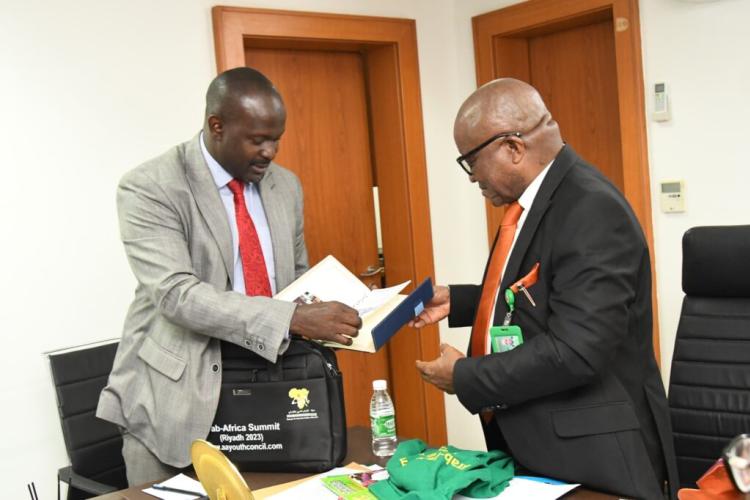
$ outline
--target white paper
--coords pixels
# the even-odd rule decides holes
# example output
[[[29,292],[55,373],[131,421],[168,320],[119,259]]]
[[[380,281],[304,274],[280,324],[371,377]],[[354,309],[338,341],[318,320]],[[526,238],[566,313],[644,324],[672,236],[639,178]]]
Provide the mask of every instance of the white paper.
[[[492,498],[503,500],[527,500],[531,499],[538,500],[555,500],[581,485],[577,484],[550,484],[521,477],[514,477],[507,488],[497,496]],[[470,500],[470,498],[460,495],[455,495],[452,500]]]
[[[373,311],[379,308],[401,292],[409,283],[410,281],[405,282],[388,288],[369,290],[368,294],[363,297],[354,307],[358,312],[360,316],[364,316]]]
[[[379,308],[395,296],[408,285],[410,281],[388,288],[371,290],[354,275],[334,257],[330,255],[322,260],[298,279],[283,290],[276,294],[275,299],[293,302],[304,296],[306,301],[337,301],[358,310],[360,316],[364,316],[370,312]]]
[[[353,473],[362,472],[362,470],[343,467],[333,469],[329,471],[315,476],[282,492],[266,497],[266,500],[298,500],[302,499],[337,500],[338,496],[324,486],[320,478],[325,476],[351,474]]]
[[[329,255],[310,269],[306,273],[284,289],[276,294],[274,298],[291,302],[306,294],[313,295],[315,300],[326,301],[337,301],[352,307],[366,297],[371,290],[355,276],[333,256]]]
[[[191,500],[199,498],[206,495],[206,493],[200,482],[183,474],[179,474],[168,480],[158,483],[163,486],[197,492],[201,495],[191,495],[160,490],[152,488],[143,489],[143,492],[160,499],[165,500]]]

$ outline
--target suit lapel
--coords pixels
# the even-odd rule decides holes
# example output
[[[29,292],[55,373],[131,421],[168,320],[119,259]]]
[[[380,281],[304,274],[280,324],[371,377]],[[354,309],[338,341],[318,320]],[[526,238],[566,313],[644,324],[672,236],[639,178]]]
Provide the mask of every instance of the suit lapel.
[[[552,196],[566,174],[578,158],[570,146],[565,145],[552,164],[539,189],[512,251],[502,279],[501,290],[505,290],[524,273],[531,269],[520,269],[521,264],[531,242],[544,215],[552,203]]]
[[[280,253],[285,249],[289,247],[289,241],[283,236],[287,234],[284,230],[288,225],[285,221],[285,216],[284,212],[285,208],[284,200],[279,198],[284,195],[278,192],[274,173],[276,166],[272,163],[262,180],[258,184],[259,192],[268,224],[272,242],[276,272],[276,283],[278,291],[284,269],[280,269],[283,265],[282,263],[286,261]]]
[[[204,158],[199,144],[200,133],[188,143],[185,152],[185,160],[188,182],[199,210],[206,221],[208,227],[220,250],[228,276],[232,281],[234,272],[232,238],[226,212],[214,180]]]

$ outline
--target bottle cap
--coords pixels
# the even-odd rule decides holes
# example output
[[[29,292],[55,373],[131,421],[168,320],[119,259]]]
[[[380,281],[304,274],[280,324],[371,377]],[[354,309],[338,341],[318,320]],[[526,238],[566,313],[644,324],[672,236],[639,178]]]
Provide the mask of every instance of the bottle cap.
[[[385,380],[380,379],[378,380],[373,380],[372,385],[374,390],[386,390],[387,388],[387,381]]]

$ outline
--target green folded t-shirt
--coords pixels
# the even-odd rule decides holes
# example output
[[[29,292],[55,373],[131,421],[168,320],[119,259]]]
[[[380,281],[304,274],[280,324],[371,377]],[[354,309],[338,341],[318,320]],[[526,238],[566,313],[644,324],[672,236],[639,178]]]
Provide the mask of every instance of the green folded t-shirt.
[[[388,480],[379,481],[369,486],[370,491],[380,499],[436,500],[441,499],[450,500],[455,493],[474,498],[488,498],[496,496],[504,490],[514,475],[514,467],[512,458],[499,450],[484,452],[459,449],[449,445],[430,450],[422,440],[410,440],[401,443],[386,466],[389,476]]]

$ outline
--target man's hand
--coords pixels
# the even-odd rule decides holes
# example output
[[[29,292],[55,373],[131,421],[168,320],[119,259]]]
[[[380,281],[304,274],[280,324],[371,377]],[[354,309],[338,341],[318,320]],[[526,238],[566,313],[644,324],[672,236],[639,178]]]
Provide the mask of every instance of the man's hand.
[[[440,345],[441,356],[433,361],[428,362],[417,360],[416,366],[425,381],[434,385],[448,394],[454,394],[453,379],[454,366],[457,360],[465,357],[464,354],[448,344],[444,343]]]
[[[409,322],[409,327],[421,328],[429,324],[435,323],[448,316],[450,309],[450,297],[449,288],[445,286],[434,286],[433,291],[433,297],[416,319]]]
[[[345,345],[351,345],[352,341],[351,337],[356,337],[362,325],[362,321],[356,310],[339,302],[334,301],[309,304],[301,304],[297,306],[290,324],[290,332],[315,340],[324,340],[336,342]]]

